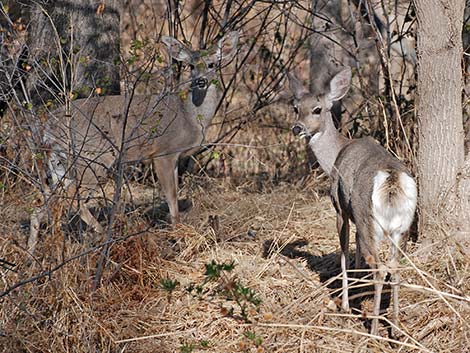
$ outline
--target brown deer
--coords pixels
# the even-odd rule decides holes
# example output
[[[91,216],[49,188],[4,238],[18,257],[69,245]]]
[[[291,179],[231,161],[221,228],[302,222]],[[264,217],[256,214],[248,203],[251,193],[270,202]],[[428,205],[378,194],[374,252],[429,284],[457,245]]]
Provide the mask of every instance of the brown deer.
[[[404,165],[370,137],[355,139],[349,139],[340,134],[335,127],[330,110],[334,102],[344,97],[349,89],[351,81],[351,70],[347,68],[336,74],[329,83],[329,91],[320,96],[312,95],[293,74],[288,75],[291,90],[294,94],[294,109],[297,115],[297,120],[292,128],[294,134],[306,138],[324,172],[329,175],[331,183],[331,198],[337,213],[337,229],[340,236],[342,280],[342,309],[349,312],[348,282],[349,220],[356,224],[356,258],[355,267],[359,267],[361,255],[373,271],[375,289],[371,333],[375,335],[378,331],[378,317],[380,310],[382,288],[386,273],[390,271],[392,278],[394,321],[398,319],[398,290],[399,274],[397,270],[400,256],[399,247],[404,233],[407,232],[413,220],[417,201],[417,190],[415,181]],[[382,243],[386,240],[390,241],[391,255],[387,265],[379,256]]]
[[[217,44],[206,50],[192,50],[173,37],[164,36],[161,41],[167,46],[170,56],[175,60],[189,64],[190,70],[190,89],[187,95],[175,93],[163,95],[127,95],[95,97],[71,101],[69,109],[61,108],[49,114],[48,120],[44,135],[49,174],[55,187],[63,187],[67,195],[74,200],[73,206],[77,207],[77,199],[85,200],[98,189],[100,180],[105,177],[120,155],[123,163],[142,161],[152,162],[169,206],[172,224],[180,222],[177,199],[178,179],[177,161],[181,156],[189,155],[199,149],[205,140],[206,131],[214,116],[222,95],[218,73],[223,63],[227,63],[235,55],[238,39],[238,32],[230,32],[220,39]],[[40,221],[44,213],[44,207],[33,212],[28,243],[29,249],[33,250],[37,240]],[[102,232],[102,227],[84,203],[80,208],[80,217],[97,232]]]

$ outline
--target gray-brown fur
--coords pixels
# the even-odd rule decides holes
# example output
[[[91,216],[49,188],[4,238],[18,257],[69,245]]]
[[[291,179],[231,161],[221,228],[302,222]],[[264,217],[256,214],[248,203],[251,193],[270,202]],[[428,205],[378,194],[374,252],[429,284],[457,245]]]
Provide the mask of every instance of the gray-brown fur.
[[[337,227],[341,248],[341,265],[343,277],[342,309],[349,312],[348,283],[349,219],[356,223],[356,269],[360,263],[361,255],[374,271],[374,308],[373,313],[376,318],[379,314],[382,288],[387,269],[383,260],[378,257],[382,240],[387,237],[391,244],[391,260],[389,264],[393,279],[394,321],[398,314],[398,286],[399,276],[397,272],[399,254],[398,249],[401,237],[411,223],[416,205],[416,185],[403,164],[390,154],[371,137],[350,140],[340,134],[334,126],[331,111],[333,103],[341,99],[348,91],[351,78],[351,69],[345,69],[332,78],[329,91],[318,97],[312,96],[294,75],[289,75],[290,86],[295,96],[295,106],[298,116],[292,130],[294,134],[306,137],[322,168],[331,178],[331,198],[337,213]],[[378,321],[375,317],[372,321],[371,334],[378,334]]]
[[[191,87],[186,99],[177,92],[163,95],[107,96],[70,101],[70,109],[61,108],[50,114],[44,134],[45,143],[52,148],[46,152],[49,157],[49,171],[55,181],[55,186],[65,185],[65,192],[74,199],[72,206],[76,207],[78,197],[82,200],[88,198],[89,194],[97,190],[100,180],[105,177],[120,156],[123,163],[139,161],[152,162],[156,173],[169,206],[172,223],[179,223],[179,213],[177,199],[178,186],[177,169],[177,162],[180,156],[193,153],[205,140],[205,133],[214,116],[222,94],[217,81],[217,73],[223,63],[232,58],[237,49],[238,32],[230,32],[214,46],[204,51],[204,55],[187,47],[175,38],[164,36],[162,40],[173,59],[190,64],[191,70]],[[37,241],[39,222],[45,210],[36,210],[31,217],[31,229],[28,245],[32,252]],[[98,232],[102,231],[101,226],[91,214],[85,204],[79,207],[81,218]]]
[[[397,176],[400,171],[409,174],[406,168],[401,162],[391,155],[375,140],[369,137],[351,140],[341,149],[335,161],[333,169],[330,176],[331,182],[331,193],[335,207],[340,205],[344,209],[351,210],[351,214],[354,218],[354,205],[364,204],[366,209],[370,209],[371,198],[373,185],[373,179],[379,170],[387,171],[391,174],[384,186],[390,191],[396,193],[399,189]],[[342,195],[335,198],[334,195]]]

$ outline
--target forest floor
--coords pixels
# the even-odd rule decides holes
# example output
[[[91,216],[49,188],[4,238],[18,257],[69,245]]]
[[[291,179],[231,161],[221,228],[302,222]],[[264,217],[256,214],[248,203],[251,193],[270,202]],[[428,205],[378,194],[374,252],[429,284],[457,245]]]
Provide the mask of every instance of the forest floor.
[[[101,249],[88,250],[98,242],[85,233],[85,241],[79,242],[60,227],[44,231],[34,257],[25,252],[26,232],[20,225],[30,212],[31,196],[3,195],[0,252],[3,291],[20,282],[26,282],[1,298],[0,317],[0,352],[313,352],[470,352],[470,254],[443,230],[424,241],[407,242],[407,257],[401,263],[400,310],[398,330],[395,337],[389,336],[390,294],[386,289],[383,298],[384,310],[380,327],[380,336],[370,336],[367,317],[372,304],[370,277],[351,278],[352,314],[339,311],[340,279],[339,248],[334,211],[327,194],[325,181],[311,178],[296,184],[281,183],[275,185],[259,182],[234,183],[227,179],[186,177],[181,195],[192,198],[193,207],[183,218],[183,224],[173,229],[150,226],[147,219],[134,212],[118,218],[114,230],[115,238],[129,236],[112,244],[100,287],[92,292],[93,281]],[[354,239],[352,235],[350,260],[354,261]]]

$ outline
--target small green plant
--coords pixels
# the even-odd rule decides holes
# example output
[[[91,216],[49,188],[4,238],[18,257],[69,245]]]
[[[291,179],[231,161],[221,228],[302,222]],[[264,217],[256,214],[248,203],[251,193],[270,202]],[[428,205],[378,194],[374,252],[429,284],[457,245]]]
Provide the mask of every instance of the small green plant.
[[[189,344],[185,343],[181,345],[180,350],[181,353],[189,353],[193,352],[196,347],[192,344]]]
[[[247,322],[251,322],[249,314],[253,311],[249,309],[255,309],[258,313],[261,300],[257,296],[255,291],[243,285],[240,280],[229,276],[229,273],[236,267],[233,261],[229,263],[217,263],[215,260],[205,265],[205,277],[201,284],[191,284],[187,287],[187,291],[195,295],[201,299],[205,299],[211,297],[221,297],[230,302],[236,303],[228,306],[222,305],[222,313],[229,316],[238,317]]]
[[[173,280],[168,278],[162,278],[159,283],[162,289],[171,293],[175,290],[179,283],[177,280]]]
[[[179,284],[180,283],[176,280],[173,280],[169,278],[162,278],[161,280],[160,278],[159,284],[160,288],[167,292],[167,298],[168,302],[170,302],[172,297],[173,292]]]
[[[205,340],[202,340],[198,342],[200,343],[183,343],[180,347],[180,352],[183,353],[190,353],[197,349],[204,349],[209,348],[209,341]]]
[[[193,349],[196,348],[193,344],[189,344],[185,343],[181,345],[180,350],[181,353],[190,353],[195,350]]]
[[[263,340],[261,336],[257,336],[254,332],[249,331],[245,331],[244,334],[244,336],[248,339],[257,347],[261,346],[263,342]]]
[[[40,152],[38,152],[33,155],[33,159],[38,160],[43,160],[44,158],[44,154]]]
[[[222,271],[230,272],[235,268],[235,264],[232,260],[232,262],[227,264],[225,263],[219,264],[212,260],[212,262],[208,264],[205,265],[205,270],[206,268],[205,274],[207,282],[208,281],[216,280],[220,278],[222,274]]]

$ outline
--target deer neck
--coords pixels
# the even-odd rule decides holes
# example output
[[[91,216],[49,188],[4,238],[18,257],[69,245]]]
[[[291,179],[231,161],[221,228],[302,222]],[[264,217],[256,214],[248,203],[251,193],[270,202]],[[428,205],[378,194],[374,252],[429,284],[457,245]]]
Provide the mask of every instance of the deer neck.
[[[192,96],[188,97],[186,101],[186,110],[190,113],[192,120],[198,125],[202,126],[204,129],[208,127],[212,120],[214,116],[219,103],[221,99],[222,93],[220,89],[214,84],[210,84],[205,97],[203,103],[199,106],[194,105],[192,101]]]
[[[324,127],[310,139],[309,144],[313,151],[321,167],[327,175],[330,175],[334,164],[340,151],[348,141],[348,139],[339,133],[335,127],[330,112],[326,112],[327,115],[324,120]]]

